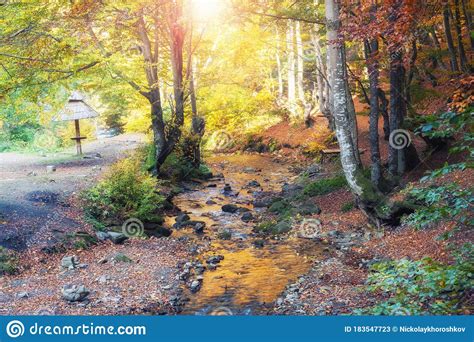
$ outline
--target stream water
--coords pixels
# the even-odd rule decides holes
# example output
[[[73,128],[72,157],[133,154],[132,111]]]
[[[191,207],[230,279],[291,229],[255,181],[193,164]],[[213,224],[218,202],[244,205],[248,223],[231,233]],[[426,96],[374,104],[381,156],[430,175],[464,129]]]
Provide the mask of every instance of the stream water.
[[[320,250],[313,245],[309,248],[305,248],[306,241],[291,239],[280,240],[274,239],[266,239],[263,247],[255,247],[255,241],[259,238],[252,232],[255,222],[244,223],[241,219],[241,214],[224,213],[221,208],[225,204],[233,204],[250,209],[256,217],[264,209],[254,208],[252,204],[257,191],[280,191],[283,183],[290,182],[295,176],[289,169],[289,165],[279,163],[270,156],[260,155],[240,155],[236,156],[215,156],[207,160],[214,174],[222,173],[224,177],[209,180],[175,197],[174,202],[183,212],[187,212],[192,220],[206,221],[205,233],[199,236],[190,229],[176,230],[174,234],[178,236],[185,236],[196,243],[206,243],[207,248],[199,257],[204,264],[207,256],[216,255],[224,256],[217,269],[204,271],[201,289],[196,293],[189,293],[190,300],[184,308],[183,314],[232,314],[236,315],[257,314],[265,314],[270,304],[275,301],[284,290],[287,284],[296,280],[309,269],[311,259],[320,256]],[[230,184],[235,196],[223,195],[224,184]],[[221,239],[219,233],[224,229],[232,234],[230,239]],[[250,181],[257,181],[262,186],[251,188],[246,187]]]

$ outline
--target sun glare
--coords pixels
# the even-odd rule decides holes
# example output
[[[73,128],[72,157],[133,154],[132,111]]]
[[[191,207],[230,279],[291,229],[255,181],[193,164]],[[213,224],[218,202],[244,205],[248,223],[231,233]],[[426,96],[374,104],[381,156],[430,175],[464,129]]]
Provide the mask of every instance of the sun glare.
[[[193,14],[197,20],[208,20],[217,17],[222,11],[225,5],[225,0],[193,0]]]

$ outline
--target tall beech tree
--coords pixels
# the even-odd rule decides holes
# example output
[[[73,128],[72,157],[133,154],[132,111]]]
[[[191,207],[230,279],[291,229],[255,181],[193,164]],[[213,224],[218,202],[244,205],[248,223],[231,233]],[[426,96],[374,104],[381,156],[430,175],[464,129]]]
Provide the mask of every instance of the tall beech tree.
[[[102,56],[112,74],[128,84],[149,102],[156,162],[154,169],[155,173],[159,172],[161,166],[174,149],[181,136],[184,119],[184,73],[183,50],[186,32],[182,0],[159,0],[119,7],[115,6],[111,3],[104,4],[100,3],[91,8],[77,9],[76,17],[86,23],[86,30],[94,45]],[[123,67],[116,58],[117,53],[122,53],[137,62],[129,52],[136,50],[142,57],[142,67],[144,74],[145,82],[139,77],[129,77],[127,67]],[[170,102],[171,114],[169,118],[165,118],[163,107],[162,88],[163,81],[159,76],[169,71],[172,76],[172,82],[173,94]],[[111,43],[110,39],[102,39],[105,35],[121,38],[117,45]],[[118,27],[122,27],[123,32],[114,31]]]
[[[365,192],[364,185],[360,183],[360,174],[359,151],[353,139],[352,129],[354,124],[354,118],[350,115],[348,101],[347,72],[345,58],[344,44],[340,41],[338,36],[340,27],[339,7],[335,0],[330,0],[325,3],[327,36],[328,44],[327,48],[328,60],[328,70],[330,74],[330,85],[332,90],[333,104],[333,114],[337,139],[340,147],[340,152],[341,162],[346,179],[354,195],[365,204],[364,195]]]
[[[446,2],[443,9],[443,21],[446,40],[450,56],[450,61],[451,69],[454,73],[459,71],[459,67],[457,59],[457,55],[451,31],[451,26],[450,19],[451,15],[450,11],[449,4],[450,3]]]

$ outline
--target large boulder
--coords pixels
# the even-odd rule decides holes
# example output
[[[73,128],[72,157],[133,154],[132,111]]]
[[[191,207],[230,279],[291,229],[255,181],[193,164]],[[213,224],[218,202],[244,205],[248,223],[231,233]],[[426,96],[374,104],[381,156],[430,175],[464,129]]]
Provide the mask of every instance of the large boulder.
[[[235,213],[239,211],[240,207],[234,204],[226,204],[222,206],[222,211],[224,212],[231,213]]]
[[[120,244],[124,242],[124,241],[128,239],[128,238],[125,234],[116,232],[108,232],[109,237],[111,241],[115,244]]]
[[[302,185],[298,184],[289,184],[285,183],[282,187],[282,195],[285,197],[293,197],[297,195],[302,191],[304,187]]]
[[[256,208],[265,208],[271,206],[273,199],[271,198],[260,198],[262,199],[258,199],[253,202],[253,207]]]
[[[172,234],[171,230],[162,226],[158,224],[149,225],[145,224],[145,235],[149,237],[158,237],[156,238],[164,237],[168,237]]]
[[[182,223],[190,220],[190,216],[188,214],[184,213],[180,213],[176,218],[176,224],[178,224],[178,225]]]

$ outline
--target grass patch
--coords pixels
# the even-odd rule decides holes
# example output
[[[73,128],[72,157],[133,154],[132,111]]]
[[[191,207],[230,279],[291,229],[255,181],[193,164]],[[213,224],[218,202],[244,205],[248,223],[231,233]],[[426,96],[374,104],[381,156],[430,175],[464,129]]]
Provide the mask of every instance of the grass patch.
[[[355,203],[352,201],[344,203],[341,207],[341,211],[344,213],[351,211],[355,207]]]
[[[2,247],[0,247],[0,276],[4,275],[8,275],[16,273],[18,269],[16,265],[16,258],[13,252],[10,251]]]
[[[323,195],[333,192],[346,186],[347,184],[345,177],[342,175],[340,175],[335,177],[331,178],[322,179],[304,186],[306,187],[302,190],[304,195],[312,197],[316,196]]]

